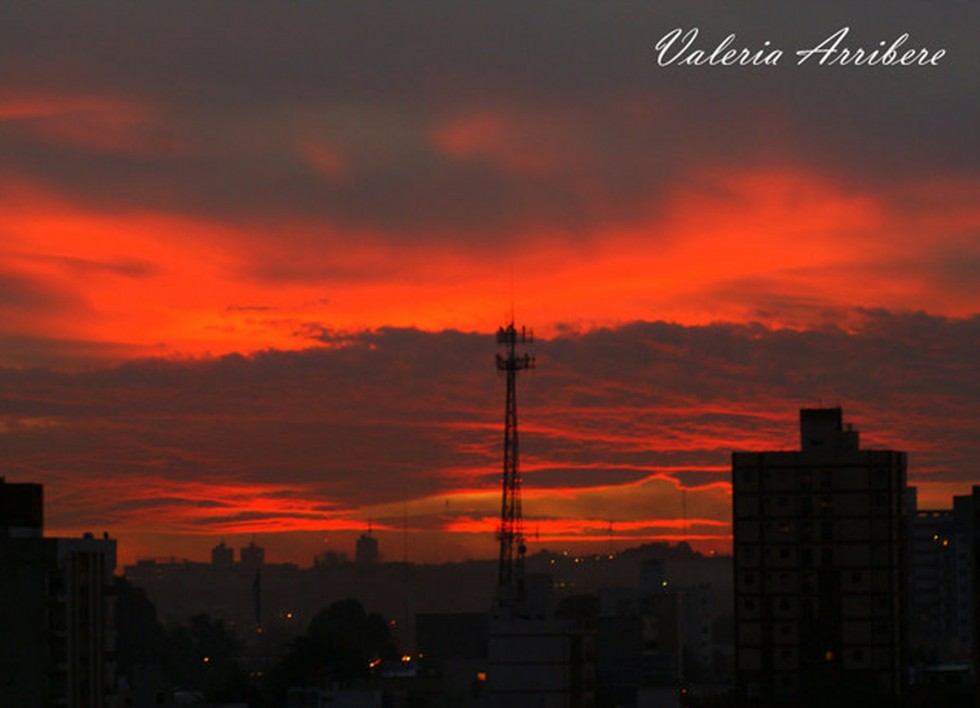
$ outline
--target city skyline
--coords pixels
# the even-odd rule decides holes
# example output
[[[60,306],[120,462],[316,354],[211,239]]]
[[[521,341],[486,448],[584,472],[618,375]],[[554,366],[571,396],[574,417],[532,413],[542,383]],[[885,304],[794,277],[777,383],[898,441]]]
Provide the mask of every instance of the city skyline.
[[[683,538],[705,550],[730,550],[730,451],[795,448],[791,423],[799,407],[842,406],[871,447],[905,450],[921,506],[940,506],[975,483],[980,398],[975,358],[980,335],[977,141],[975,5],[961,2],[948,14],[917,2],[861,7],[840,3],[746,10],[677,2],[649,6],[568,4],[563,12],[508,3],[401,7],[240,3],[234,15],[187,4],[144,3],[123,13],[113,3],[39,3],[0,10],[0,152],[0,476],[47,487],[46,525],[56,534],[109,531],[118,540],[121,564],[146,555],[203,558],[223,538],[237,547],[256,533],[272,560],[308,564],[317,551],[350,551],[370,522],[388,558],[428,561],[494,556],[499,509],[505,384],[494,371],[494,332],[513,317],[535,330],[538,370],[518,384],[528,549],[596,549]],[[944,47],[948,54],[935,67],[658,67],[652,47],[668,30],[694,26],[711,47],[732,31],[751,45],[809,46],[843,26],[868,47],[910,32],[910,46]]]

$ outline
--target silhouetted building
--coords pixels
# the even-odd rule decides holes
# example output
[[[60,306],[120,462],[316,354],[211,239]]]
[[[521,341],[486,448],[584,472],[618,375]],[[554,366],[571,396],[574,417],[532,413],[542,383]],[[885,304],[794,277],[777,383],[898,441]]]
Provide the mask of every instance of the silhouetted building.
[[[415,628],[417,657],[426,672],[437,676],[440,701],[434,705],[461,708],[481,706],[487,673],[488,617],[487,613],[467,612],[463,613],[435,613],[421,614],[416,617]]]
[[[703,679],[708,675],[714,659],[714,639],[713,635],[710,596],[711,588],[708,584],[676,589],[681,597],[680,629],[683,654],[681,678],[689,683],[695,675]]]
[[[358,564],[372,564],[377,563],[380,559],[378,540],[372,536],[370,530],[358,538],[356,545],[356,552],[355,559]]]
[[[249,569],[258,569],[263,565],[265,557],[265,548],[256,545],[254,539],[248,545],[240,550],[240,562],[243,567]]]
[[[975,655],[978,591],[975,570],[978,548],[977,517],[980,512],[980,486],[974,486],[972,495],[954,496],[952,509],[915,510],[911,535],[910,601],[910,643],[915,663],[920,666],[961,663],[968,664]]]
[[[41,484],[23,483],[18,484],[8,483],[0,476],[0,537],[14,538],[41,537],[43,527],[43,493]]]
[[[974,612],[973,621],[972,653],[973,661],[972,669],[975,684],[980,684],[980,486],[973,486],[971,495],[970,514],[972,518],[972,550],[973,560],[971,573],[973,580],[973,608]],[[976,688],[976,694],[980,696],[980,688]]]
[[[682,674],[682,611],[685,597],[667,581],[663,561],[647,560],[642,563],[640,587],[602,589],[599,593],[598,635],[596,641],[596,692],[600,705],[642,705],[677,706]]]
[[[525,574],[524,579],[525,592],[520,600],[512,602],[497,602],[490,612],[488,638],[487,705],[491,708],[590,708],[595,705],[594,683],[595,667],[594,630],[553,616],[551,577],[546,575]]]
[[[680,595],[663,589],[647,592],[634,588],[600,590],[600,612],[596,645],[596,674],[599,694],[609,705],[637,705],[642,696],[676,697],[680,681],[681,651],[680,626]]]
[[[211,562],[214,567],[219,568],[229,568],[233,566],[234,562],[234,552],[233,548],[228,546],[223,541],[213,548],[211,554]]]
[[[733,502],[737,687],[741,699],[746,702],[828,705],[835,700],[894,698],[903,692],[906,662],[904,615],[906,603],[906,457],[901,451],[860,449],[858,432],[843,424],[840,408],[801,410],[801,450],[792,452],[737,452],[733,454]]]
[[[90,533],[79,539],[43,538],[41,525],[42,491],[40,484],[8,485],[0,477],[0,497],[3,501],[0,522],[0,672],[0,705],[27,708],[55,706],[70,708],[103,708],[115,687],[115,677],[112,591],[116,552],[115,542],[106,536],[98,540]]]

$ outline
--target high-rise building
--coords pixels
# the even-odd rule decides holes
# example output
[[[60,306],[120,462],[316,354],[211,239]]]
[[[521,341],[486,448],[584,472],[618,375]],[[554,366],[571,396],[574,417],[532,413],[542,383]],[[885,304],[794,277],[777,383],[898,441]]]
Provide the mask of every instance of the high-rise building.
[[[970,524],[971,529],[972,561],[971,575],[973,580],[972,591],[973,619],[972,652],[973,663],[972,668],[975,685],[980,683],[980,486],[973,486],[969,508]],[[975,687],[976,694],[980,694],[980,687]]]
[[[356,550],[355,559],[358,564],[373,564],[378,562],[380,557],[378,540],[373,536],[370,530],[358,538],[356,545]]]
[[[975,654],[977,610],[977,578],[974,571],[978,540],[975,523],[980,510],[980,486],[974,486],[972,495],[954,496],[952,509],[918,509],[914,512],[911,535],[910,601],[910,643],[916,665],[943,664],[967,664]]]
[[[265,549],[257,545],[253,539],[248,546],[241,548],[240,553],[240,563],[243,568],[258,570],[264,564],[265,554]]]
[[[901,451],[860,449],[858,432],[842,423],[842,409],[803,409],[800,414],[801,446],[799,451],[736,452],[732,455],[737,687],[743,703],[828,705],[834,700],[893,698],[902,694],[905,679],[906,643],[906,457]]]
[[[36,484],[8,484],[0,477],[0,626],[3,632],[0,653],[0,705],[27,708],[58,706],[69,708],[104,708],[115,687],[115,678],[112,583],[116,559],[116,541],[87,534],[81,538],[45,538],[42,534],[42,487]]]
[[[217,546],[213,547],[211,552],[212,565],[216,568],[231,568],[234,564],[234,551],[232,547],[226,545],[222,540]]]
[[[15,538],[41,537],[43,528],[43,489],[41,484],[25,483],[18,484],[8,483],[0,476],[0,537]]]

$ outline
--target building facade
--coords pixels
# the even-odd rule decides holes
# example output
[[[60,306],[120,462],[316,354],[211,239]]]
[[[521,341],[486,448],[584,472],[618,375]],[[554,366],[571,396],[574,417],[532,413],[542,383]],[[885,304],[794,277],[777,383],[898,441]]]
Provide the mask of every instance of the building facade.
[[[525,578],[526,593],[516,602],[496,601],[488,616],[486,698],[487,708],[595,708],[595,630],[578,622],[556,617],[553,609],[551,576],[528,574]]]
[[[968,666],[976,659],[978,610],[980,606],[977,567],[980,544],[978,521],[980,517],[980,486],[974,486],[970,495],[953,496],[952,509],[913,509],[910,543],[910,639],[911,657],[918,672],[929,666],[942,665],[957,665]],[[971,666],[975,681],[977,667]],[[915,500],[914,492],[909,498]]]
[[[907,600],[906,455],[900,451],[860,449],[858,432],[843,424],[841,409],[803,409],[800,416],[801,444],[799,451],[737,452],[732,455],[737,689],[744,704],[829,705],[833,700],[894,699],[903,693],[906,662],[906,632],[904,617]]]
[[[115,690],[115,654],[113,577],[116,561],[116,541],[87,534],[81,538],[44,538],[41,484],[8,484],[0,477],[0,624],[4,635],[0,647],[0,705],[27,708],[58,706],[66,708],[105,708]]]

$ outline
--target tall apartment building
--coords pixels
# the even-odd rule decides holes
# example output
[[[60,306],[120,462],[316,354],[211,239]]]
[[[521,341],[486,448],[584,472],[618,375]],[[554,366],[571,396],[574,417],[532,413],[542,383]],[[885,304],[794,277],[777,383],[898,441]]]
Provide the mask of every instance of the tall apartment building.
[[[356,543],[355,562],[359,564],[373,564],[378,563],[380,559],[379,548],[379,542],[372,534],[370,530],[365,533],[361,534]]]
[[[980,541],[976,524],[980,514],[980,486],[974,486],[970,495],[954,496],[952,509],[915,509],[911,528],[910,608],[910,641],[914,662],[918,665],[941,664],[968,664],[976,654],[976,630],[978,603],[978,579],[975,569]]]
[[[799,451],[735,452],[732,459],[736,638],[736,679],[741,700],[747,704],[829,705],[832,701],[895,698],[903,692],[906,657],[904,615],[906,600],[906,456],[901,451],[860,449],[858,432],[843,424],[841,409],[802,409],[800,416],[801,444]]]
[[[114,629],[112,591],[116,541],[106,538],[97,539],[90,534],[74,539],[43,537],[42,488],[40,484],[8,484],[0,477],[0,629],[0,705],[22,708],[105,708],[115,685]]]

